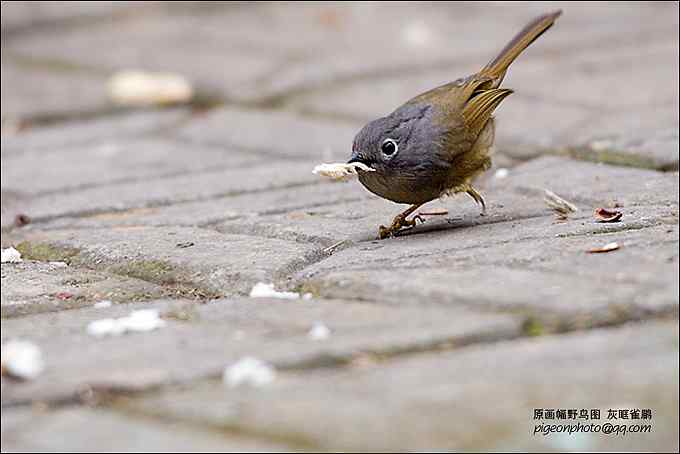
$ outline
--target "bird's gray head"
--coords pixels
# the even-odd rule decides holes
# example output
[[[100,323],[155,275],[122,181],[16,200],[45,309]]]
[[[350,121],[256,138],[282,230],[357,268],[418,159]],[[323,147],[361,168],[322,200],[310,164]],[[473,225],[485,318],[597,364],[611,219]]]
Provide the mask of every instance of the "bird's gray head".
[[[355,137],[352,148],[352,154],[348,163],[361,162],[376,170],[377,174],[389,175],[404,170],[414,171],[428,161],[427,154],[439,141],[438,136],[441,132],[439,128],[432,123],[432,109],[430,105],[406,104],[387,116],[368,123]]]

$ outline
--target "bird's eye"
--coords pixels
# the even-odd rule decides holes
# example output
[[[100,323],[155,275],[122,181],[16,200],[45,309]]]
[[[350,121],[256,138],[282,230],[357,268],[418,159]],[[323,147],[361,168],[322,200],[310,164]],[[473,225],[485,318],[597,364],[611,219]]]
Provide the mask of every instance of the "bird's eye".
[[[397,142],[393,139],[388,138],[384,140],[381,146],[381,152],[387,156],[390,156],[394,154],[398,151],[398,146]]]

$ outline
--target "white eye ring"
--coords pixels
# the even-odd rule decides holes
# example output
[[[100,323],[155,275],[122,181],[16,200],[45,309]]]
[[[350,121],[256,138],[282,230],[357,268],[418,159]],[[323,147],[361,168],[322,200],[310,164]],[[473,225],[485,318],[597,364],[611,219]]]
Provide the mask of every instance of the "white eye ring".
[[[388,138],[382,142],[381,146],[381,150],[384,155],[388,157],[394,156],[398,151],[398,143],[394,139]]]

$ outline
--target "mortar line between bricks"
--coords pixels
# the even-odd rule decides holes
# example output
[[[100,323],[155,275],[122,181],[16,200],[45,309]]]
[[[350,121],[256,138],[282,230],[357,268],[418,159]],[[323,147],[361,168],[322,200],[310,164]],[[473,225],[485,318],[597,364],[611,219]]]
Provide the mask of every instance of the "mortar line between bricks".
[[[415,66],[409,64],[395,65],[388,67],[382,67],[356,74],[338,75],[328,80],[323,80],[304,86],[294,86],[280,93],[267,96],[258,101],[247,101],[242,104],[258,107],[286,107],[293,98],[308,95],[330,88],[337,88],[364,81],[378,80],[388,77],[393,77],[395,73],[404,76],[411,75],[415,76],[428,71],[449,69],[457,65],[478,63],[483,65],[487,57],[476,53],[455,58],[443,60],[429,64],[422,64]],[[563,58],[578,54],[584,48],[592,44],[592,36],[581,42],[572,43],[569,47],[560,49],[560,53]],[[610,43],[618,49],[622,47],[620,35],[612,34],[598,37],[598,45],[603,48],[607,48],[606,44]],[[668,28],[660,33],[658,29],[643,30],[631,39],[627,45],[632,46],[640,41],[640,36],[667,36]],[[555,48],[548,48],[540,51],[536,50],[532,56],[536,59],[542,59],[555,53]],[[451,79],[462,76],[455,74]],[[269,77],[274,78],[277,74],[273,74]],[[671,30],[675,33],[675,26]]]
[[[267,442],[279,445],[284,445],[289,448],[308,449],[321,449],[321,445],[300,437],[288,437],[281,435],[278,436],[269,434],[266,435],[255,430],[248,430],[242,427],[230,427],[204,421],[196,421],[190,418],[183,418],[177,417],[171,414],[163,414],[147,412],[130,408],[115,402],[111,404],[97,406],[123,416],[130,416],[142,420],[147,420],[153,422],[170,423],[179,424],[190,429],[212,434],[219,434],[223,436],[232,436],[253,441]]]
[[[173,131],[187,122],[193,119],[192,115],[187,111],[185,115],[167,124],[154,127],[140,131],[126,132],[125,140],[130,140],[144,138],[153,138],[168,131]],[[163,108],[162,107],[148,108],[120,111],[110,111],[93,116],[95,120],[105,118],[122,117],[126,115],[180,111],[192,107],[185,105],[179,105],[175,106]],[[28,131],[43,132],[47,129],[52,128],[58,128],[72,126],[75,122],[75,118],[69,118],[57,121],[55,124],[30,126],[30,118],[29,123]],[[7,146],[1,149],[2,158],[19,156],[24,154],[24,150],[14,145],[7,150]],[[101,138],[95,137],[64,145],[70,148],[98,144]],[[29,147],[29,153],[36,152],[51,148],[51,145],[38,145]],[[106,137],[105,140],[112,140],[114,137]],[[88,119],[93,119],[92,115],[85,118]],[[18,134],[14,138],[21,137]],[[41,128],[46,125],[48,128]]]
[[[551,331],[538,335],[533,335],[523,326],[518,330],[495,331],[488,333],[463,336],[451,336],[421,344],[383,350],[367,349],[346,355],[336,354],[320,354],[308,359],[278,364],[274,361],[274,366],[280,371],[286,373],[295,373],[326,369],[345,370],[356,360],[367,356],[371,357],[377,365],[408,358],[421,354],[462,351],[470,347],[487,346],[502,342],[507,342],[538,337],[549,338],[571,333],[615,328],[643,321],[678,319],[677,309],[674,313],[656,313],[640,318],[629,318],[613,321],[604,321],[584,327],[563,327],[559,330]],[[96,403],[110,409],[111,402],[119,398],[133,398],[169,390],[175,387],[185,387],[194,383],[218,381],[222,371],[186,380],[176,380],[139,389],[131,389],[107,387],[85,387],[80,392],[37,401],[26,399],[1,404],[3,410],[8,409],[28,407],[36,403],[43,403],[54,409],[59,409]],[[222,431],[226,427],[218,426]]]
[[[95,208],[84,210],[80,210],[52,215],[39,216],[32,219],[31,224],[35,225],[49,222],[65,218],[85,218],[98,215],[120,213],[124,213],[132,210],[152,208],[160,208],[191,203],[218,200],[224,198],[244,195],[264,193],[270,191],[318,185],[325,184],[321,181],[308,181],[306,182],[293,182],[279,186],[247,190],[235,190],[207,196],[201,196],[194,198],[186,198],[177,200],[161,200],[149,201],[130,207],[118,209],[111,207]],[[18,228],[14,226],[8,226],[1,229],[2,233],[10,233]]]
[[[417,355],[459,351],[464,351],[468,348],[481,347],[486,347],[503,342],[512,342],[535,337],[523,331],[512,333],[497,332],[495,336],[477,340],[474,336],[469,336],[463,339],[452,339],[433,342],[419,347],[399,349],[388,353],[374,352],[366,350],[342,359],[330,357],[322,364],[312,361],[307,364],[301,363],[287,367],[276,368],[285,373],[302,373],[315,370],[331,368],[338,371],[348,370],[356,359],[368,356],[372,359],[371,367],[379,367],[387,363],[403,360],[407,360]],[[199,418],[187,418],[150,411],[144,408],[127,406],[124,400],[131,396],[109,395],[109,401],[102,404],[107,408],[115,408],[133,415],[143,415],[159,421],[208,426],[218,431],[227,431],[236,435],[244,435],[252,438],[289,444],[293,443],[300,447],[307,447],[321,450],[327,447],[303,435],[297,435],[293,437],[271,433],[270,431],[247,427],[237,423],[227,424],[212,423]],[[583,329],[576,329],[550,333],[539,336],[543,338],[551,338],[575,332],[618,328],[638,321],[633,319],[613,324],[604,324]],[[145,394],[167,392],[175,385],[164,385],[152,390],[140,391],[130,398],[143,398]],[[216,378],[195,379],[179,386],[186,386],[192,383],[209,382],[217,382]],[[665,317],[659,317],[662,321]],[[645,319],[652,320],[656,318]]]
[[[54,190],[47,190],[41,191],[31,194],[33,200],[56,195],[69,194],[75,192],[92,189],[102,189],[110,187],[115,187],[119,185],[140,182],[156,182],[178,177],[191,176],[195,176],[199,178],[204,175],[209,175],[223,172],[227,170],[246,170],[261,167],[263,163],[258,161],[236,165],[208,166],[204,168],[189,170],[179,170],[161,174],[144,176],[126,177],[116,179],[102,183],[84,183],[79,185],[61,188]]]
[[[218,142],[213,139],[201,139],[179,135],[174,137],[176,142],[187,145],[197,145],[201,146],[228,149],[232,149],[239,152],[246,153],[267,158],[274,158],[284,160],[307,162],[311,159],[316,159],[319,157],[314,154],[304,154],[281,151],[277,151],[273,148],[253,147],[248,147],[227,141],[223,142]],[[269,110],[270,113],[274,112],[279,113],[284,111]],[[349,143],[348,150],[350,145]]]
[[[169,16],[179,16],[186,11],[186,7],[182,5],[172,5],[171,1],[165,7],[158,5],[140,3],[134,6],[126,6],[121,9],[107,11],[103,14],[85,14],[53,18],[48,18],[23,24],[5,26],[2,32],[2,39],[7,41],[9,48],[13,40],[20,39],[22,35],[29,34],[36,32],[44,34],[71,30],[75,28],[82,32],[88,29],[98,28],[102,24],[109,24],[113,22],[118,24],[131,21],[136,21],[152,16],[162,17]],[[232,8],[228,3],[224,4],[217,2],[213,6],[209,3],[199,8],[191,9],[192,14],[203,15],[214,14],[215,10],[227,11]]]

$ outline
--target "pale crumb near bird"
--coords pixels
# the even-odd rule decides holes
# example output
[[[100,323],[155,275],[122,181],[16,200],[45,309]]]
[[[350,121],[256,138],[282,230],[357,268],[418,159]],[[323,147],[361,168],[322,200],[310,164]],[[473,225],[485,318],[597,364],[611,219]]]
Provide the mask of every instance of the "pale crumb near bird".
[[[313,340],[323,340],[328,339],[331,333],[330,329],[324,324],[320,322],[316,322],[312,327],[308,333],[308,337]]]
[[[299,299],[300,297],[299,293],[295,292],[283,292],[275,290],[274,285],[258,282],[252,289],[249,295],[252,298],[267,298],[290,299]]]
[[[93,307],[97,309],[108,308],[112,306],[112,301],[108,300],[103,300],[94,304]]]
[[[21,255],[19,251],[12,247],[2,250],[1,255],[1,263],[20,263],[23,261]]]
[[[498,179],[502,179],[506,178],[509,174],[509,170],[506,168],[501,168],[497,169],[494,175],[495,178]]]
[[[30,380],[34,379],[42,373],[44,369],[44,363],[41,350],[32,342],[20,340],[13,340],[2,345],[1,349],[2,353],[1,366],[2,375],[23,380]]]
[[[93,321],[88,324],[86,330],[88,334],[95,337],[114,336],[118,336],[130,332],[146,332],[155,330],[166,326],[166,321],[160,318],[158,310],[152,309],[134,310],[128,317],[102,319]]]
[[[273,382],[276,376],[276,372],[273,366],[263,361],[253,357],[245,357],[226,367],[223,373],[223,383],[229,387],[237,387],[243,385],[247,385],[255,387],[260,387],[268,385]]]

